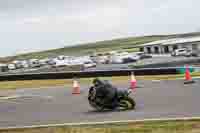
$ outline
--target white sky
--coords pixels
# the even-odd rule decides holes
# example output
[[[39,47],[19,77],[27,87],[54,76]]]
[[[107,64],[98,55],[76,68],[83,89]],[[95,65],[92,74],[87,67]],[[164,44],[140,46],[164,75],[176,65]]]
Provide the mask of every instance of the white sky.
[[[14,54],[18,53],[55,48],[72,45],[79,43],[81,43],[97,41],[123,37],[143,35],[177,33],[198,31],[200,27],[200,17],[199,10],[200,0],[0,0],[0,56],[14,55]]]

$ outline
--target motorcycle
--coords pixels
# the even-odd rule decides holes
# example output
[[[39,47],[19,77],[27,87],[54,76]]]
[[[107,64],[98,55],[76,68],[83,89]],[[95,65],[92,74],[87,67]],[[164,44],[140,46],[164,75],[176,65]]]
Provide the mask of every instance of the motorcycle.
[[[132,91],[129,89],[125,90],[120,90],[116,88],[115,94],[113,98],[114,99],[109,102],[102,102],[102,98],[103,100],[105,97],[101,95],[99,95],[97,89],[99,87],[99,83],[98,85],[94,85],[89,88],[88,99],[90,106],[91,106],[97,110],[100,111],[107,110],[105,109],[113,110],[117,108],[124,110],[128,110],[135,109],[135,107],[136,103],[135,103],[134,99],[129,96]],[[112,90],[114,87],[111,85],[110,85]],[[108,88],[103,88],[106,89]],[[105,85],[104,87],[106,87]]]

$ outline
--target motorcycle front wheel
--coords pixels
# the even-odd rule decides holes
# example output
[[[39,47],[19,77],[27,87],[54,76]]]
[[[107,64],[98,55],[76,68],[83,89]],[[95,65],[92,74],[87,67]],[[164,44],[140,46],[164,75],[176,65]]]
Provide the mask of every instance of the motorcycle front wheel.
[[[119,106],[120,104],[120,108],[127,110],[135,109],[135,107],[136,103],[135,103],[134,99],[133,99],[129,97],[121,99],[120,98]]]

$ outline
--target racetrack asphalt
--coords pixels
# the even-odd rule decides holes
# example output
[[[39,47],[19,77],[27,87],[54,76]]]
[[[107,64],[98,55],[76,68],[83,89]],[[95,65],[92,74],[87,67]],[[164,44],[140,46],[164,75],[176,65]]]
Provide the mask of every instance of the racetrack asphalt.
[[[66,87],[53,87],[42,89],[22,89],[14,91],[9,92],[9,95],[16,95],[20,97],[8,99],[0,99],[0,127],[25,126],[37,125],[70,123],[83,122],[96,122],[107,121],[130,120],[135,120],[157,118],[164,118],[187,117],[200,117],[200,107],[198,103],[200,98],[200,80],[196,79],[194,84],[183,84],[184,80],[146,81],[138,81],[138,87],[135,92],[131,96],[136,100],[136,109],[129,111],[116,111],[98,112],[89,106],[87,99],[88,89],[88,85],[81,85],[81,95],[72,95],[72,88]],[[117,83],[114,85],[122,89],[128,87],[128,82],[122,83]]]

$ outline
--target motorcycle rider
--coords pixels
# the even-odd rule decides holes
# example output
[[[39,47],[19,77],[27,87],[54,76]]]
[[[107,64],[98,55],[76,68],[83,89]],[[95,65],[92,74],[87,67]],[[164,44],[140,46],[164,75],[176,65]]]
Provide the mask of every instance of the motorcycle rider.
[[[117,103],[118,102],[116,97],[117,95],[117,88],[113,86],[107,81],[102,81],[97,78],[96,77],[93,81],[94,86],[96,89],[96,93],[97,97],[99,97],[101,101],[101,104],[106,106],[108,104],[112,106],[113,107],[115,107]]]

